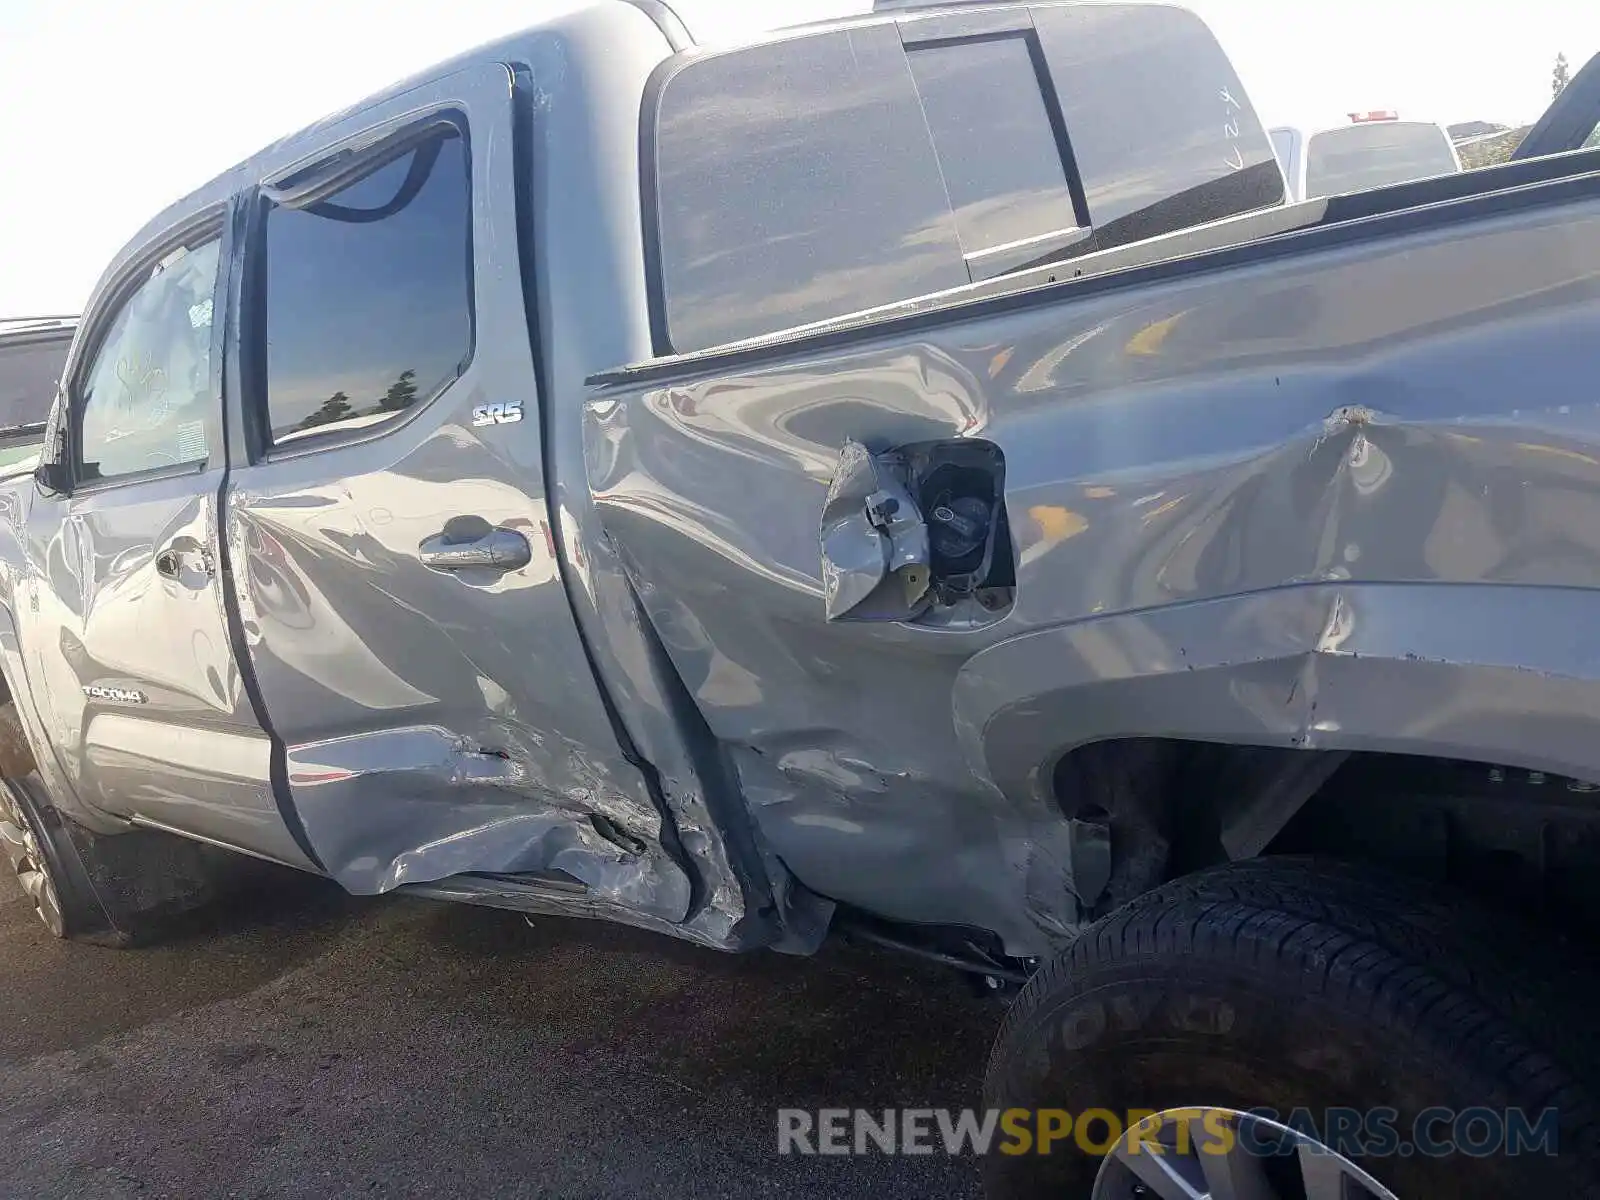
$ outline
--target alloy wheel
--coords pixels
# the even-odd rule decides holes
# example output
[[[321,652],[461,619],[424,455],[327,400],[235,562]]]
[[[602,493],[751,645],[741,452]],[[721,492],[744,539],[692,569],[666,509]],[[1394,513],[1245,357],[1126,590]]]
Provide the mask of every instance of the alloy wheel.
[[[41,920],[54,936],[64,936],[64,917],[57,889],[32,822],[11,790],[15,785],[7,781],[0,781],[0,845],[25,895]]]
[[[1312,1137],[1257,1115],[1216,1107],[1168,1110],[1145,1119],[1122,1136],[1106,1157],[1096,1179],[1092,1200],[1397,1200],[1393,1193],[1348,1159]]]

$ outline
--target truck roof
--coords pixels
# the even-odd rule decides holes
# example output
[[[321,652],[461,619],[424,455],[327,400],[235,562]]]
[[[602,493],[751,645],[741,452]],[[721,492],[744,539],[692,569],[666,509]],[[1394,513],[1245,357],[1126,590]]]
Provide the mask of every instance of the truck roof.
[[[729,341],[826,317],[861,298],[855,292],[821,298],[805,289],[821,258],[796,252],[785,290],[770,289],[759,220],[747,219],[733,238],[737,254],[692,252],[673,262],[712,266],[689,280],[651,246],[689,246],[673,238],[709,228],[694,212],[732,213],[729,190],[660,187],[664,133],[677,130],[671,163],[722,152],[716,139],[694,138],[694,127],[710,111],[739,114],[747,126],[764,112],[722,101],[692,109],[670,131],[660,109],[701,86],[748,88],[787,60],[791,43],[803,37],[819,62],[837,61],[846,73],[863,69],[850,40],[859,32],[893,54],[911,54],[904,33],[913,31],[923,70],[951,72],[944,44],[958,27],[985,46],[985,68],[1016,75],[1015,48],[993,30],[1032,21],[1033,6],[1015,0],[862,13],[802,27],[763,31],[704,46],[675,39],[669,10],[640,1],[603,0],[460,54],[271,144],[181,199],[148,223],[106,270],[92,300],[97,310],[158,245],[213,232],[226,201],[263,183],[280,184],[328,159],[333,137],[356,137],[380,108],[395,122],[424,103],[445,103],[444,80],[476,72],[478,87],[504,88],[507,64],[528,77],[518,87],[535,114],[529,130],[546,152],[576,154],[561,204],[571,203],[575,186],[611,197],[631,215],[641,208],[644,270],[623,282],[656,292],[647,303],[655,355],[684,351],[698,339]],[[987,223],[962,242],[940,155],[963,159],[976,152],[952,109],[940,152],[914,87],[896,88],[892,112],[914,171],[901,172],[900,205],[871,202],[894,220],[828,261],[864,266],[911,263],[917,278],[904,277],[862,306],[904,298],[895,290],[934,291],[1009,272],[1038,258],[1073,256],[1248,209],[1282,204],[1282,177],[1235,71],[1201,19],[1176,5],[1045,0],[1047,48],[1030,54],[1055,61],[1049,75],[1076,81],[1064,96],[1047,96],[1040,63],[1031,62],[1036,83],[1015,100],[1030,105],[1027,132],[1039,152],[1016,156],[1016,162],[1055,163],[1060,180],[1030,183],[1049,222],[1015,220],[1003,227],[1021,233],[1002,237],[993,196],[967,205],[969,221]],[[1184,32],[1157,40],[1165,58],[1203,53],[1209,69],[1178,74],[1191,103],[1179,107],[1164,88],[1156,101],[1115,52],[1085,59],[1075,30],[1153,20]],[[1165,147],[1158,172],[1132,158],[1129,138],[1114,135],[1103,117],[1108,107],[1158,130]],[[765,290],[760,327],[716,316],[753,308],[726,303],[720,291],[742,279]],[[937,244],[903,240],[919,194],[936,197]],[[878,145],[856,148],[882,186],[896,181]],[[706,318],[681,344],[672,340],[670,322]],[[1194,115],[1212,103],[1231,119],[1214,123]],[[752,215],[769,211],[760,195],[738,201]],[[603,155],[585,146],[598,129],[611,142]],[[1058,125],[1082,122],[1070,150]],[[641,121],[655,120],[652,136],[641,140]],[[694,178],[714,178],[715,157]],[[782,119],[818,124],[815,112]],[[1114,91],[1130,102],[1117,107],[1104,99]],[[573,209],[574,229],[586,229],[586,218]],[[535,203],[557,203],[537,187]],[[1098,45],[1121,45],[1108,31]],[[594,361],[584,375],[613,363]]]
[[[176,229],[199,212],[226,201],[232,194],[293,166],[318,148],[322,132],[356,113],[395,98],[442,75],[476,65],[527,59],[534,44],[547,38],[562,42],[588,32],[641,28],[638,22],[647,22],[662,35],[662,61],[698,48],[683,22],[664,0],[597,0],[583,7],[562,13],[439,62],[324,117],[268,145],[172,203],[147,222],[103,271],[89,306],[93,307],[107,281],[119,276],[146,246]],[[947,3],[918,4],[850,15],[731,38],[714,46],[717,52],[822,29],[877,25],[905,16],[905,8],[934,9],[952,6]],[[1026,0],[959,0],[959,7],[1017,7]]]
[[[663,33],[663,60],[673,55],[674,36],[662,25],[668,19],[656,10],[671,11],[657,0],[599,0],[588,6],[552,17],[434,64],[278,139],[176,200],[145,223],[102,272],[89,307],[93,307],[107,281],[118,275],[152,242],[185,223],[198,212],[226,201],[230,196],[264,178],[288,169],[317,148],[322,132],[354,114],[401,95],[439,76],[473,66],[524,58],[531,43],[544,38],[564,39],[598,23],[620,26],[646,20]]]

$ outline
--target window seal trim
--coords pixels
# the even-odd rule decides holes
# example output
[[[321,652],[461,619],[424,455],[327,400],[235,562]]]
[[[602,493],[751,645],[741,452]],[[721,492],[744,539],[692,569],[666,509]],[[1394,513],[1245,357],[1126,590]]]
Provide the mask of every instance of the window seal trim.
[[[964,254],[963,260],[973,283],[986,282],[1028,267],[1042,256],[1054,256],[1090,240],[1096,232],[1092,227],[1072,225],[977,251]]]
[[[665,270],[662,243],[658,153],[659,116],[666,88],[673,78],[691,62],[715,56],[690,52],[665,59],[653,69],[645,83],[641,107],[639,139],[639,159],[643,253],[647,315],[652,351],[657,358],[671,357],[677,353],[670,331],[666,303]]]
[[[998,255],[1003,255],[1017,250],[1030,249],[1038,244],[1059,239],[1072,239],[1089,235],[1090,230],[1080,225],[1060,227],[1022,238],[976,250],[963,252],[966,260],[983,259]]]
[[[422,115],[407,114],[376,126],[337,145],[329,152],[312,156],[311,161],[296,164],[261,183],[259,190],[262,197],[274,207],[300,210],[320,202],[412,151],[441,127],[454,128],[466,140],[464,124],[453,119],[449,108]]]
[[[199,477],[206,475],[212,468],[212,464],[209,460],[171,465],[163,465],[101,479],[80,479],[75,476],[70,496],[74,499],[93,496],[114,491],[122,487],[190,476]]]
[[[994,11],[909,13],[896,19],[903,47],[907,50],[929,48],[945,44],[984,40],[1034,32],[1031,10],[1026,5]]]

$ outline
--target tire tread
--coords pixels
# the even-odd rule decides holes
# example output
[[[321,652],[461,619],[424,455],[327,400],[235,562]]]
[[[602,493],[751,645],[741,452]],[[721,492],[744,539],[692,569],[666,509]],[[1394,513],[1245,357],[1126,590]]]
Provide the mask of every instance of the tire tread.
[[[1560,1108],[1563,1159],[1571,1148],[1600,1176],[1600,1111],[1591,1082],[1600,1078],[1600,1052],[1589,1007],[1600,993],[1600,979],[1580,963],[1583,951],[1548,933],[1438,888],[1352,865],[1312,859],[1268,858],[1231,864],[1165,884],[1106,916],[1035,973],[1006,1016],[989,1062],[989,1080],[1004,1078],[1009,1059],[1037,1033],[1042,1019],[1072,997],[1093,969],[1134,960],[1188,956],[1235,965],[1288,982],[1460,1062],[1477,1078],[1498,1081],[1507,1102],[1533,1113]]]

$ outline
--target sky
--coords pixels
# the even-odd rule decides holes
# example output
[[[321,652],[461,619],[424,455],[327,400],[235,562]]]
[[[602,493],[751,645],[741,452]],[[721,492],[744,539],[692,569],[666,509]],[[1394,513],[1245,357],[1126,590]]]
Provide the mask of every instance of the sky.
[[[71,314],[83,306],[103,266],[146,220],[175,199],[267,143],[443,58],[576,5],[574,0],[351,0],[0,0],[0,316]],[[1520,123],[1535,119],[1548,101],[1553,60],[1563,52],[1575,70],[1600,49],[1600,0],[1232,0],[1186,0],[1223,42],[1266,123],[1339,124],[1347,111],[1393,107],[1404,117]],[[674,5],[700,40],[720,40],[765,28],[868,9],[871,0],[674,0]]]

